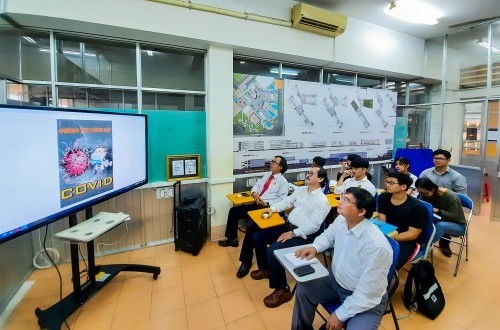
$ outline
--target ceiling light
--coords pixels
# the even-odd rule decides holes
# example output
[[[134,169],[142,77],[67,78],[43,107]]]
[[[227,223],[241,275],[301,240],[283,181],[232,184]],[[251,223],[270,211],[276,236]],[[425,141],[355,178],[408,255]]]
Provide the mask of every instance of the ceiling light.
[[[477,43],[482,46],[488,49],[490,48],[490,44],[482,39],[479,39]],[[492,45],[491,50],[494,53],[500,53],[500,49],[497,48],[493,46]]]
[[[240,64],[245,64],[245,61],[240,61]]]
[[[413,23],[420,24],[434,25],[438,23],[438,19],[444,14],[441,11],[425,2],[418,0],[400,0],[398,1],[393,1],[385,10],[388,14],[398,19]]]
[[[300,71],[285,69],[282,70],[282,75],[285,75],[298,76],[299,72]],[[270,73],[279,74],[279,69],[275,68],[271,69],[270,68]]]
[[[33,44],[37,43],[36,42],[32,37],[27,36],[23,36],[24,39],[29,42]]]
[[[147,55],[149,56],[153,56],[153,51],[149,50],[147,50]]]

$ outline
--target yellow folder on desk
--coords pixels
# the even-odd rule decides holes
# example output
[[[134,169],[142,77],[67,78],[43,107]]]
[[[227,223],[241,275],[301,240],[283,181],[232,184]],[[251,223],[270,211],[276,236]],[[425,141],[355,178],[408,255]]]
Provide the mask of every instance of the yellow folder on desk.
[[[252,220],[260,227],[258,228],[264,229],[276,226],[285,224],[285,220],[280,216],[278,212],[274,212],[270,217],[266,219],[262,217],[262,215],[265,211],[265,209],[258,209],[260,210],[256,210],[247,212],[247,213]]]

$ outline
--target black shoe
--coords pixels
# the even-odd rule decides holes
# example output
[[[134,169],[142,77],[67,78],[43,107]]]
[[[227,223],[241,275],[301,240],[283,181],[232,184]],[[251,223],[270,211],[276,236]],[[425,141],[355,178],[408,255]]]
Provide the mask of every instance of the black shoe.
[[[242,263],[236,274],[236,275],[238,278],[242,278],[246,276],[249,273],[251,265],[249,266],[248,266],[243,263]]]
[[[238,247],[239,243],[237,238],[235,239],[228,239],[220,241],[218,243],[220,246],[225,247],[231,246],[234,247]]]
[[[450,242],[446,240],[440,239],[439,244],[439,246],[443,255],[447,257],[451,257],[453,253],[450,247]]]

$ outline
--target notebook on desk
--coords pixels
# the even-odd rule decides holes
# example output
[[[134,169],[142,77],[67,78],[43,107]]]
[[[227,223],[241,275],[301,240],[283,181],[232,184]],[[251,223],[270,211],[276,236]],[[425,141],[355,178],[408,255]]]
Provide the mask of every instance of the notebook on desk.
[[[309,260],[305,259],[307,258],[301,259],[295,256],[295,252],[291,252],[284,255],[285,258],[295,267],[311,264],[319,262],[319,260],[315,257]]]
[[[383,232],[384,235],[391,237],[398,233],[397,230],[397,226],[392,225],[375,219],[370,219],[372,223],[373,223],[380,228],[379,229]]]

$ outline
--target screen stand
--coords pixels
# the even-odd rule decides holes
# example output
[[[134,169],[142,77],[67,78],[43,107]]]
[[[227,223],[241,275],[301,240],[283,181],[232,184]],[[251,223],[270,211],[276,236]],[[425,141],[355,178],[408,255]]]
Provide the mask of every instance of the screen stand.
[[[57,303],[45,310],[41,310],[40,308],[36,308],[35,313],[38,319],[39,327],[51,330],[60,330],[63,322],[107,283],[113,279],[116,275],[122,271],[130,271],[150,273],[153,274],[153,279],[156,280],[161,271],[160,267],[146,265],[126,264],[118,264],[95,266],[94,244],[93,240],[87,243],[88,265],[88,272],[89,280],[80,285],[80,274],[78,248],[77,244],[70,244],[72,271],[73,292]],[[77,219],[75,214],[69,216],[69,224],[71,228],[77,224]],[[92,208],[86,209],[86,219],[92,218]],[[102,275],[96,279],[97,274]]]

